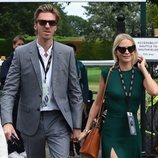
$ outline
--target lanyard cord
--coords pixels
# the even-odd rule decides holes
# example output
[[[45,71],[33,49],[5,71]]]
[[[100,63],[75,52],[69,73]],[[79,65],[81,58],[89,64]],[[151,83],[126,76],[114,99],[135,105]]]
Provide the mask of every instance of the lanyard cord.
[[[52,50],[46,67],[45,69],[44,63],[40,54],[39,51],[38,46],[37,48],[38,52],[38,56],[44,71],[45,75],[44,83],[45,82],[46,84],[46,76],[48,71],[50,67],[52,56]],[[53,51],[53,48],[52,49]]]
[[[124,81],[122,72],[120,68],[120,66],[118,69],[120,76],[123,89],[126,99],[126,103],[127,103],[129,110],[130,108],[130,101],[132,93],[133,86],[134,76],[134,72],[135,72],[133,67],[132,70],[130,85],[129,90],[127,93],[127,89],[125,85],[125,81]]]

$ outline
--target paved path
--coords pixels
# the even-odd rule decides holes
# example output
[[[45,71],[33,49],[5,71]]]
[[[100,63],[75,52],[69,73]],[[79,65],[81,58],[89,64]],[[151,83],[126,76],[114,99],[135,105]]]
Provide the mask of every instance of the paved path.
[[[88,158],[86,157],[82,155],[83,156],[79,155],[78,156],[75,152],[75,156],[71,156],[68,158]],[[46,147],[46,158],[51,158],[49,152],[48,147]],[[101,150],[100,150],[98,158],[101,158]]]

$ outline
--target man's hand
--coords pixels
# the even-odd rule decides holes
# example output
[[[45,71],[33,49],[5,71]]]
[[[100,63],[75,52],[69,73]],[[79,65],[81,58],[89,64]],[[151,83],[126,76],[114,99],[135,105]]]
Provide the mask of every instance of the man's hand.
[[[19,139],[12,124],[11,123],[7,123],[3,126],[3,130],[7,140],[11,140],[11,135],[14,134],[17,138],[18,139]]]
[[[81,130],[82,129],[73,129],[72,137],[71,137],[73,140],[73,142],[78,142],[79,136],[80,138]]]

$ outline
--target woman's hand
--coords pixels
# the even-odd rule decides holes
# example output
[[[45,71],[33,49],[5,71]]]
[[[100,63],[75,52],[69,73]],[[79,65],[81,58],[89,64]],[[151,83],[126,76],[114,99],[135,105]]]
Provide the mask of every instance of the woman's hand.
[[[137,65],[138,63],[138,68],[141,70],[142,67],[147,67],[147,64],[145,58],[142,56],[138,56],[138,61]]]
[[[80,135],[78,141],[82,141],[88,134],[90,131],[91,130],[83,130]]]
[[[149,94],[153,96],[154,96],[158,95],[158,86],[157,82],[153,80],[150,74],[146,68],[148,66],[144,57],[140,56],[138,58],[138,67],[144,76],[144,79],[143,84],[148,94]]]

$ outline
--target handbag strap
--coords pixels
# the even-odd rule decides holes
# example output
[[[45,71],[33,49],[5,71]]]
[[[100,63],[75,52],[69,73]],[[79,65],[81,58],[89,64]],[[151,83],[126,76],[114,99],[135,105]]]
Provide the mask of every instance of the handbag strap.
[[[100,127],[101,122],[101,118],[104,110],[103,109],[103,103],[102,103],[99,109],[99,111],[97,117],[97,121],[96,126],[99,127]],[[111,72],[114,67],[114,64],[109,70],[108,72],[104,86],[103,94],[101,100],[103,101],[105,93],[107,86],[107,85],[109,78]],[[104,101],[105,103],[105,100]]]

